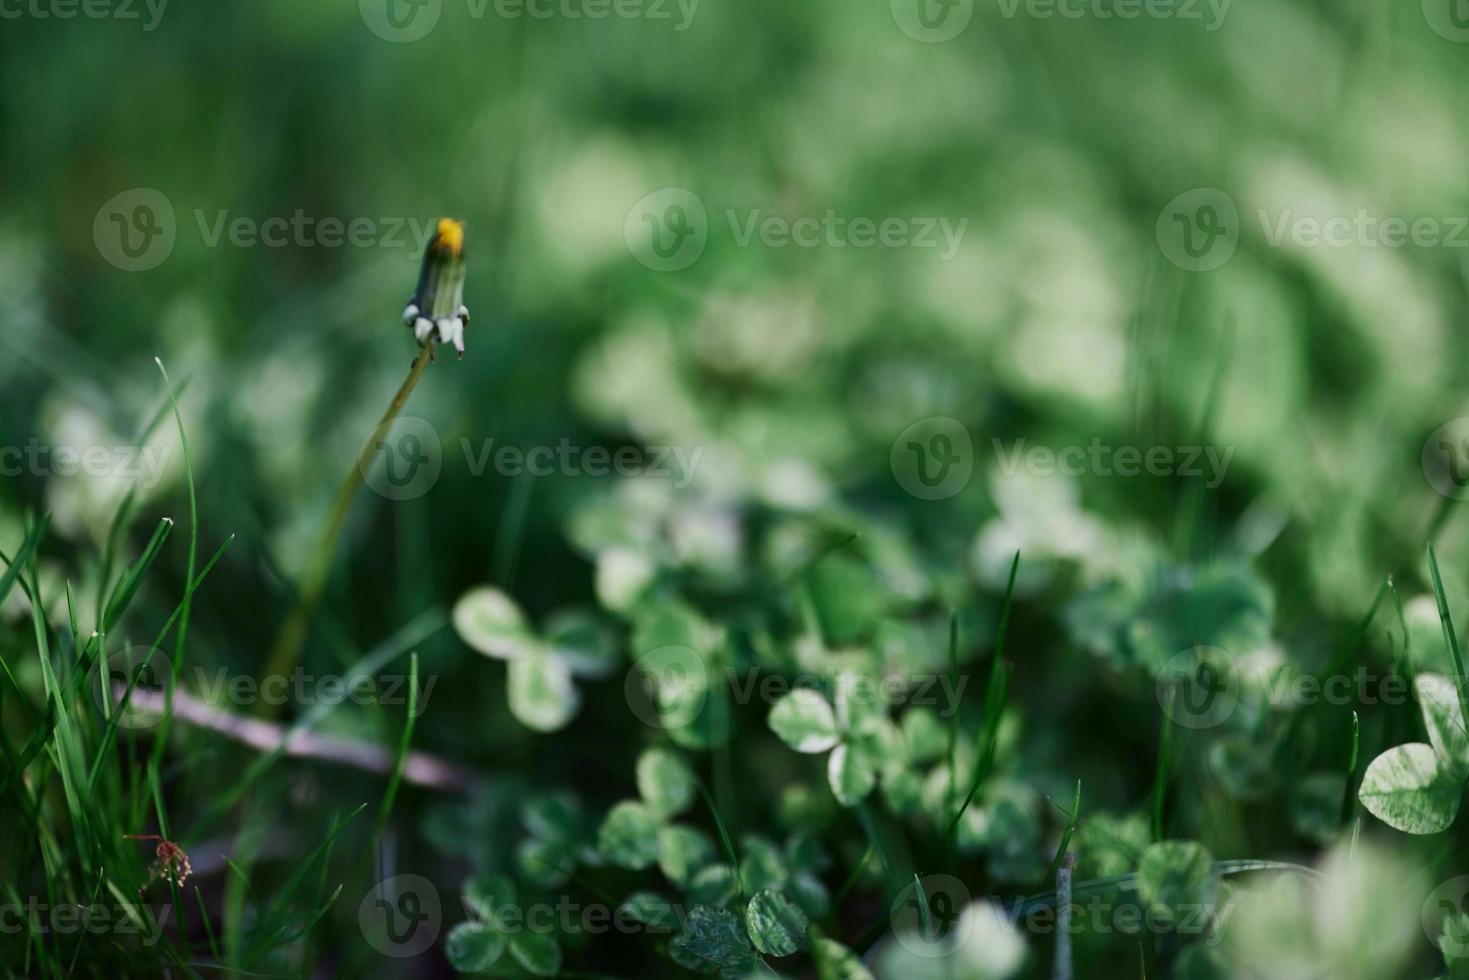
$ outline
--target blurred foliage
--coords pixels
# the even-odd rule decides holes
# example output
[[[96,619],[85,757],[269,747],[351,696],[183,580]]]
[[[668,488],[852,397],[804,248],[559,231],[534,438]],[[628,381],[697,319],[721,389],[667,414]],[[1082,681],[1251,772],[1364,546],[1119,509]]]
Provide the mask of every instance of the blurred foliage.
[[[188,383],[182,398],[198,485],[202,554],[239,535],[193,603],[190,662],[247,675],[260,668],[341,478],[415,353],[397,315],[417,276],[413,234],[444,213],[468,222],[468,357],[433,363],[408,409],[438,433],[443,474],[424,497],[358,499],[305,667],[339,671],[430,608],[454,622],[418,647],[435,686],[412,743],[484,776],[466,801],[405,787],[392,822],[395,865],[430,877],[445,896],[506,893],[538,901],[592,884],[645,917],[671,901],[697,910],[650,945],[628,936],[532,938],[455,901],[423,974],[509,963],[544,976],[573,965],[623,974],[754,968],[764,955],[792,974],[997,977],[1048,974],[1054,937],[1010,929],[1015,901],[1047,891],[1075,780],[1083,781],[1077,879],[1139,876],[1109,893],[1146,911],[1197,891],[1217,912],[1205,943],[1080,931],[1076,959],[1104,975],[1239,976],[1402,977],[1463,968],[1464,919],[1420,904],[1469,857],[1463,823],[1429,839],[1393,833],[1354,804],[1356,783],[1374,758],[1433,736],[1411,699],[1300,706],[1278,698],[1281,682],[1333,669],[1401,679],[1452,674],[1422,548],[1435,532],[1447,603],[1464,621],[1469,535],[1419,465],[1427,433],[1468,411],[1464,248],[1273,245],[1259,214],[1469,215],[1460,102],[1467,50],[1431,30],[1418,6],[1292,1],[1232,6],[1218,31],[1177,20],[1004,16],[1005,4],[981,4],[958,39],[926,45],[898,30],[887,4],[704,0],[686,31],[655,20],[505,19],[450,0],[428,37],[395,45],[370,32],[356,3],[167,7],[155,31],[128,21],[19,16],[0,28],[0,446],[128,446],[161,403],[153,356]],[[0,549],[21,543],[30,511],[52,517],[35,578],[57,637],[70,630],[65,587],[79,595],[77,637],[98,628],[103,554],[130,478],[20,473],[0,481]],[[742,247],[726,214],[817,215],[967,220],[959,250]],[[278,824],[285,854],[315,849],[335,814],[383,792],[373,776],[296,763],[261,782],[237,829]],[[969,942],[930,962],[888,937],[859,965],[855,947],[905,885],[896,868],[934,872],[951,856],[974,900],[962,913]],[[1230,461],[1220,478],[1007,472],[1015,446],[1082,447],[1215,447]],[[1184,273],[1161,253],[1154,226],[1167,202],[1198,186],[1224,189],[1243,216],[1239,251],[1219,270]],[[657,273],[636,260],[624,231],[637,202],[668,186],[692,190],[709,214],[708,249],[689,269]],[[105,201],[139,186],[162,192],[176,212],[177,242],[157,268],[127,273],[100,255],[92,230]],[[1166,667],[1197,645],[1230,652],[1240,703],[1223,725],[1161,738]],[[958,420],[974,441],[974,476],[950,500],[906,494],[892,459],[901,432],[936,415]],[[191,826],[238,781],[248,750],[175,727],[164,793],[176,824]],[[670,454],[675,476],[507,475],[489,461],[495,449],[565,446]],[[866,711],[840,698],[844,677],[947,677],[951,614],[958,624],[959,734],[918,706]],[[221,218],[372,219],[372,247],[210,243]],[[267,965],[382,970],[354,922],[359,890]],[[119,544],[130,562],[162,517],[188,515],[177,434],[163,426],[145,440],[159,466]],[[109,643],[148,643],[187,587],[186,556],[175,533]],[[35,709],[45,703],[26,597],[17,587],[0,603],[0,655]],[[353,708],[330,713],[322,732],[396,746],[401,718]],[[820,680],[815,702],[729,698],[729,682],[764,676]],[[1014,553],[1020,551],[1005,649],[1014,671],[1007,699],[985,701]],[[1318,866],[1321,874],[1223,875],[1215,861],[1270,859]],[[33,729],[6,686],[3,731],[22,746]],[[3,821],[5,854],[34,853],[15,817]],[[986,776],[952,833],[946,825],[976,769]],[[49,873],[28,859],[16,887],[42,890]],[[265,895],[293,870],[262,859]]]

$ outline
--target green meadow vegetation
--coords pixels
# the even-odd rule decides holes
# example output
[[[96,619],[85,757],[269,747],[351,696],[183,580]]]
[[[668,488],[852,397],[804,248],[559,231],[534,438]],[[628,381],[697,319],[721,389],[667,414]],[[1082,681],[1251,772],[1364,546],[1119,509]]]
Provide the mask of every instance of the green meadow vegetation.
[[[0,974],[9,977],[499,977],[883,980],[1469,978],[1469,674],[1469,386],[1469,135],[1456,108],[1469,75],[1469,20],[1462,2],[1065,0],[368,0],[322,4],[0,0]]]

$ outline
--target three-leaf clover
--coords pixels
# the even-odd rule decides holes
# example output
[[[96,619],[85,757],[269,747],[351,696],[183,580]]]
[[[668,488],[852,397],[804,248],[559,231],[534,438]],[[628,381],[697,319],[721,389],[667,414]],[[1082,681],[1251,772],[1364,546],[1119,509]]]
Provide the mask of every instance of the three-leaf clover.
[[[712,855],[712,845],[706,847],[696,831],[672,827],[669,822],[693,803],[697,778],[684,759],[666,748],[651,748],[641,753],[635,767],[640,800],[623,800],[615,804],[604,819],[598,832],[598,851],[609,863],[632,870],[642,870],[662,861],[666,847],[671,879],[687,878],[705,863],[704,854]]]
[[[1366,769],[1358,794],[1363,806],[1382,821],[1403,832],[1418,835],[1439,833],[1451,826],[1459,810],[1464,783],[1469,774],[1469,744],[1456,685],[1449,678],[1433,674],[1419,674],[1414,684],[1430,743],[1402,744],[1379,755]]]
[[[508,876],[488,874],[474,877],[465,885],[464,902],[475,918],[454,927],[446,937],[446,953],[454,969],[462,973],[484,973],[493,968],[506,952],[525,971],[537,976],[555,976],[560,972],[562,957],[560,945],[553,933],[534,929],[518,910],[515,884]]]
[[[544,632],[538,635],[514,600],[499,590],[480,586],[465,593],[456,604],[452,616],[457,633],[466,644],[488,657],[508,661],[507,695],[511,713],[525,726],[542,734],[557,731],[569,724],[580,708],[581,696],[574,678],[601,679],[616,669],[617,654],[609,636],[593,616],[579,611],[565,611],[548,618]]]
[[[545,888],[555,888],[565,883],[579,864],[594,863],[597,856],[588,831],[581,804],[573,794],[566,792],[552,792],[533,797],[525,802],[520,811],[521,820],[528,835],[516,849],[517,869],[524,880]]]
[[[831,751],[827,764],[828,782],[835,797],[843,806],[854,807],[875,788],[883,760],[891,756],[900,740],[897,730],[888,719],[885,706],[867,677],[859,674],[843,673],[837,676],[837,704],[835,708],[820,692],[808,687],[798,687],[780,699],[771,710],[768,723],[773,732],[793,750],[807,754],[818,754]]]

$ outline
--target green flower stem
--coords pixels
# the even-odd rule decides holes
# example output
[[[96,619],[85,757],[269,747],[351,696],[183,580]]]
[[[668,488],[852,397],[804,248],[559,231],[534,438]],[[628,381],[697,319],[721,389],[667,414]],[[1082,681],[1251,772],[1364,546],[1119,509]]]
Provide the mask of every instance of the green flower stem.
[[[266,663],[262,677],[289,674],[297,665],[330,570],[345,523],[362,482],[362,475],[376,451],[370,440],[362,448],[353,468],[347,475],[338,492],[330,519],[317,544],[306,576],[290,615],[280,630]],[[431,358],[433,347],[431,342],[423,347],[404,381],[374,432],[384,430],[400,415]],[[258,714],[270,714],[275,706],[267,704],[262,698]]]

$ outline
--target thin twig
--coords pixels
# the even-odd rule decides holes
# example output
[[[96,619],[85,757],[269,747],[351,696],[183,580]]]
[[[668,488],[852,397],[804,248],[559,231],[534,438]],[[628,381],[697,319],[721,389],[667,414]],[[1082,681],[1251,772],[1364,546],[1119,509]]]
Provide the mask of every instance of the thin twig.
[[[174,692],[172,712],[175,719],[216,733],[263,752],[276,751],[285,741],[284,753],[289,756],[327,761],[383,776],[391,776],[397,762],[397,754],[370,743],[301,730],[287,738],[287,727],[278,723],[235,715],[217,708],[179,689]],[[480,777],[471,770],[425,752],[413,750],[406,753],[401,780],[413,785],[442,792],[468,795],[481,783]],[[164,693],[135,687],[128,700],[128,711],[161,716],[164,709]],[[119,682],[114,690],[119,702],[126,687]]]
[[[1056,875],[1058,901],[1055,957],[1052,974],[1053,980],[1073,980],[1070,920],[1072,912],[1072,877],[1076,862],[1076,856],[1068,851]]]

